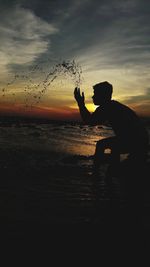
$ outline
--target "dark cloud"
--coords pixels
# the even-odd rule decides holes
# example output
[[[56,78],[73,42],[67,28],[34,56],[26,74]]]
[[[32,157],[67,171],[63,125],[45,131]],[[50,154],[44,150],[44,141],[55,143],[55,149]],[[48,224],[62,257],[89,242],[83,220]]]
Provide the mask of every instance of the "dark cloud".
[[[149,102],[150,105],[150,88],[149,88],[147,89],[146,89],[144,94],[131,96],[127,98],[123,101],[124,103],[133,104],[134,104],[134,105],[138,103],[139,104],[144,102],[146,102],[144,103]]]
[[[53,24],[47,22],[41,18],[36,16],[31,10],[23,8],[17,5],[17,6],[7,8],[7,10],[3,10],[3,13],[1,14],[0,31],[0,37],[1,35],[0,42],[0,71],[4,73],[8,72],[8,68],[12,67],[12,70],[18,66],[23,66],[26,64],[32,64],[40,55],[45,53],[50,47],[50,35],[56,34],[57,30]]]
[[[40,21],[43,26],[43,36],[41,30],[39,37],[39,41],[33,49],[30,55],[33,59],[34,63],[38,63],[47,59],[77,59],[83,67],[86,66],[86,70],[91,71],[101,70],[122,69],[132,69],[137,77],[147,81],[150,80],[150,76],[149,72],[150,64],[150,2],[146,0],[58,0],[32,0],[28,1],[24,0],[0,1],[0,7],[7,20],[11,22],[9,30],[14,29],[13,19],[11,19],[11,9],[13,11],[15,7],[25,10],[27,14],[32,14],[36,21]],[[52,25],[58,30],[49,36],[47,26],[45,25]],[[18,69],[16,63],[19,61],[15,60],[13,62],[8,60],[9,68]],[[16,40],[17,45],[22,44],[22,39],[18,32]],[[3,47],[7,47],[8,38],[2,39],[7,41],[3,43]],[[42,44],[46,46],[40,47],[39,54],[36,48]],[[27,54],[27,49],[22,49],[21,52],[25,51]],[[14,55],[17,59],[17,49]],[[32,32],[34,37],[34,26]],[[1,18],[1,25],[4,20]],[[19,59],[21,62],[21,53]],[[11,39],[11,44],[14,44]]]
[[[127,1],[118,0],[114,1],[103,0],[99,1],[86,0],[82,1],[57,1],[53,1],[48,4],[46,0],[42,5],[40,0],[37,3],[37,8],[35,12],[49,20],[52,19],[59,29],[59,34],[52,37],[52,43],[53,53],[55,57],[74,58],[81,58],[82,63],[89,66],[92,70],[97,69],[102,66],[105,68],[115,68],[125,66],[149,65],[150,59],[150,30],[149,26],[150,20],[150,4],[146,1],[141,1],[137,0]],[[42,6],[39,11],[40,4]]]
[[[132,108],[135,112],[142,116],[146,116],[146,117],[148,116],[149,118],[150,114],[150,88],[149,88],[145,90],[145,93],[138,95],[134,95],[129,97],[125,97],[122,101],[122,103],[126,104],[127,105]]]
[[[149,26],[150,20],[150,3],[146,0],[112,0],[114,1],[106,0],[47,0],[32,0],[28,1],[24,0],[11,0],[11,6],[16,6],[18,5],[32,11],[35,15],[45,21],[53,23],[59,30],[59,34],[52,36],[51,43],[51,47],[54,57],[75,58],[81,58],[83,63],[90,66],[91,69],[96,69],[102,65],[107,68],[107,66],[114,67],[131,64],[149,64],[149,56],[150,30]],[[2,1],[5,8],[10,7],[10,1]],[[43,54],[43,56],[52,56],[51,51],[47,50],[47,55]]]

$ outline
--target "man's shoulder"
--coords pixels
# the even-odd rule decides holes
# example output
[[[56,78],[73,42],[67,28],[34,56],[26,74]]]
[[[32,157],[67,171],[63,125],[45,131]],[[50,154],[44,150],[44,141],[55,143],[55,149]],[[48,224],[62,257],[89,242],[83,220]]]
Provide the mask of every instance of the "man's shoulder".
[[[111,100],[111,106],[114,107],[122,109],[129,109],[129,107],[128,107],[122,103],[120,103],[120,102],[115,100]]]
[[[116,100],[111,100],[110,104],[111,102],[111,105],[114,105],[119,106],[123,104]]]
[[[118,112],[116,111],[121,112],[125,114],[128,114],[130,117],[132,114],[132,117],[135,116],[133,117],[137,116],[135,112],[131,108],[126,105],[115,100],[113,100],[111,101],[112,111],[115,110],[116,112]]]

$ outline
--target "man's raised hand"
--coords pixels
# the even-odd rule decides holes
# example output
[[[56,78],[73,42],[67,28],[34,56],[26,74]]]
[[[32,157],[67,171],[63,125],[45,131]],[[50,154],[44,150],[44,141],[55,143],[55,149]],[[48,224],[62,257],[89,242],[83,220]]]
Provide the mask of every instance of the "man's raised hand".
[[[81,96],[80,92],[80,88],[78,88],[76,87],[74,91],[74,96],[79,106],[83,106],[84,104],[85,96],[84,98],[84,93],[83,91]]]

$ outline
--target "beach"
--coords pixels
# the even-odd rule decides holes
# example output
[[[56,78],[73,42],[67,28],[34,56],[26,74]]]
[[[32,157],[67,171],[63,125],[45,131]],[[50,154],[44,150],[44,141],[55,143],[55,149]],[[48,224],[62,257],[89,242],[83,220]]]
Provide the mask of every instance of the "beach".
[[[32,229],[49,229],[49,225],[98,225],[102,227],[113,226],[119,228],[121,224],[132,225],[139,227],[150,228],[150,217],[149,213],[150,201],[150,184],[149,179],[150,153],[145,166],[139,167],[137,171],[129,169],[122,163],[125,159],[126,155],[122,155],[119,175],[111,177],[111,184],[106,180],[105,176],[109,163],[109,151],[103,164],[100,169],[99,177],[96,181],[93,177],[92,170],[93,156],[96,142],[100,139],[113,135],[112,130],[107,127],[92,127],[78,123],[74,123],[52,122],[48,123],[30,122],[14,122],[8,124],[2,122],[0,126],[0,143],[1,147],[0,166],[1,173],[0,188],[1,227],[5,226],[8,235],[14,237],[18,237]],[[149,123],[147,127],[149,132]]]

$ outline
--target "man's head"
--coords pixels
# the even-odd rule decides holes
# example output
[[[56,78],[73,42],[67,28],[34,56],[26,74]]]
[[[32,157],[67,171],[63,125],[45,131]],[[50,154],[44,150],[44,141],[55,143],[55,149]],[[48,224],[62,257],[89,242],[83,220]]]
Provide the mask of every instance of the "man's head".
[[[113,90],[113,86],[109,83],[106,81],[104,82],[102,82],[97,84],[93,86],[94,94],[92,98],[93,98],[93,103],[96,105],[100,105],[108,103],[111,99],[112,94]]]

